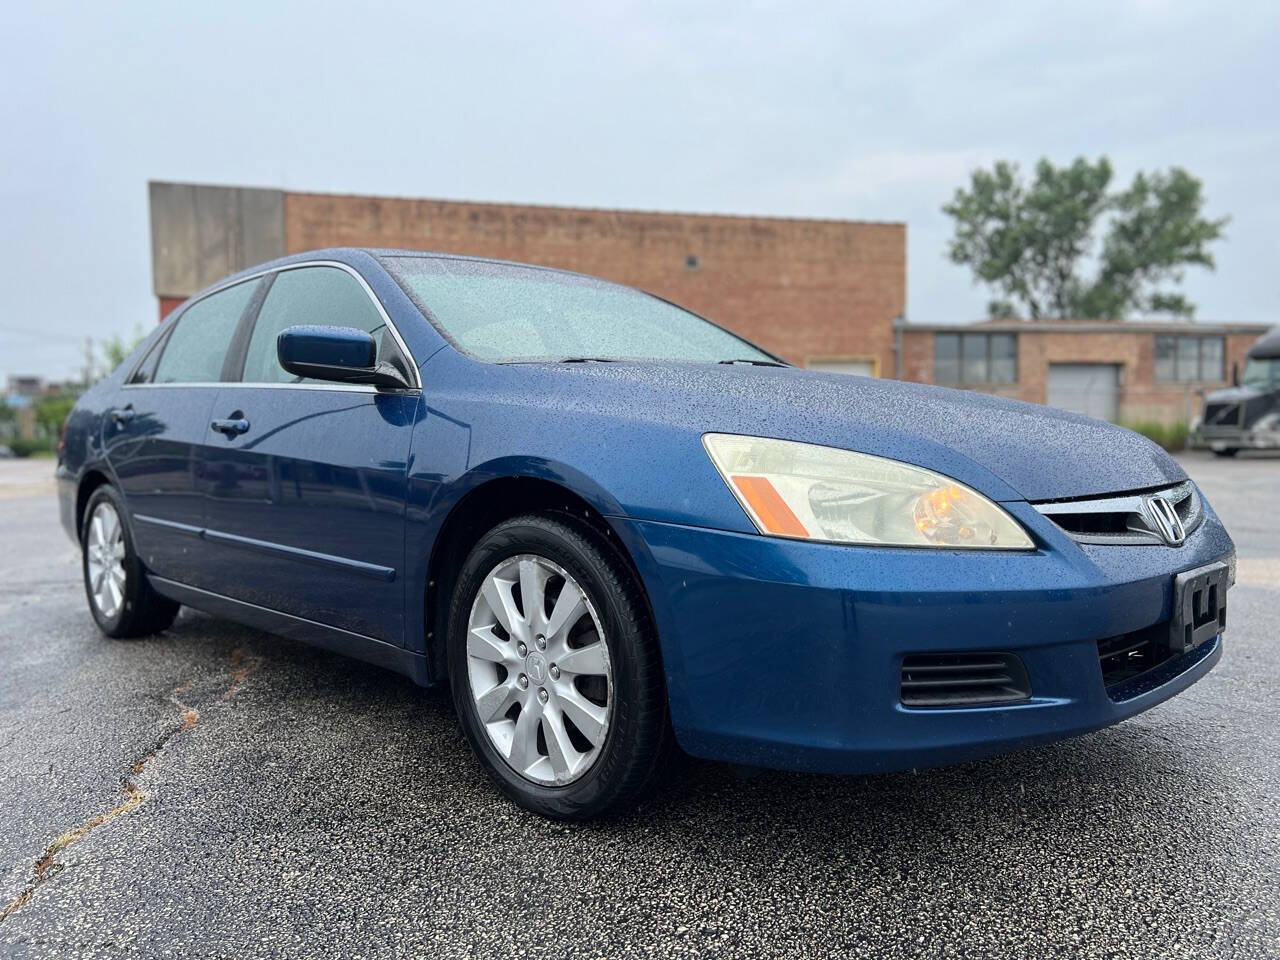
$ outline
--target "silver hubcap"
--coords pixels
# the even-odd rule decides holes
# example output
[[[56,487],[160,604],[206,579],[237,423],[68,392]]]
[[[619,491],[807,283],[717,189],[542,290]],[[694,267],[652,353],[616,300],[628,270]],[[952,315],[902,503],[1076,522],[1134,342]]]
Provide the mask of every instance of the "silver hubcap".
[[[125,549],[122,526],[116,510],[106,502],[97,505],[91,514],[86,547],[89,584],[89,591],[95,606],[102,617],[108,621],[117,615],[123,603],[126,577],[124,565]]]
[[[476,714],[495,749],[512,769],[535,783],[560,785],[580,778],[595,764],[606,738],[613,706],[611,669],[604,634],[597,614],[577,582],[555,563],[535,555],[520,555],[503,561],[486,575],[470,613],[467,640],[468,680]]]

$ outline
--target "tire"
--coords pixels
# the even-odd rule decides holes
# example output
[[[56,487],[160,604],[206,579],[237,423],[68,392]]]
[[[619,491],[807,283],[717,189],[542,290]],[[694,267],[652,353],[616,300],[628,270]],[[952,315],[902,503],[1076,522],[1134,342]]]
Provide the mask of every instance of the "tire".
[[[138,637],[161,632],[172,624],[180,608],[179,604],[156,593],[146,579],[145,570],[135,550],[124,500],[114,487],[104,484],[94,491],[86,504],[81,535],[83,580],[90,612],[101,631],[109,637],[118,639]]]
[[[1226,448],[1222,449],[1213,449],[1212,452],[1215,456],[1225,458],[1235,457],[1240,450],[1237,448]]]
[[[459,570],[449,609],[447,654],[452,692],[462,729],[478,761],[501,791],[522,807],[555,820],[583,820],[617,812],[637,801],[651,786],[672,743],[660,654],[643,593],[624,561],[590,529],[553,515],[528,515],[502,522],[480,538]],[[542,612],[526,611],[520,582],[541,583]],[[507,584],[509,632],[490,599],[502,583]],[[575,613],[560,617],[560,600],[566,598]],[[586,602],[575,604],[575,585]]]

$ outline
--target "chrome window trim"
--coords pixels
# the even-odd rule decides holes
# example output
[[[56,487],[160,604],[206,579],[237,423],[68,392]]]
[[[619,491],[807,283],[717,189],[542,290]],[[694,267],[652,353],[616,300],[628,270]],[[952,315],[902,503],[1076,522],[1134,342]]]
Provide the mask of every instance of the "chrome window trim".
[[[1184,525],[1187,537],[1203,523],[1205,513],[1203,501],[1190,479],[1170,486],[1137,493],[1055,502],[1036,503],[1030,504],[1036,511],[1052,520],[1057,516],[1109,514],[1131,514],[1140,518],[1144,524],[1143,528],[1130,527],[1126,533],[1079,533],[1059,527],[1064,534],[1079,543],[1113,545],[1153,544],[1167,545],[1157,532],[1149,526],[1147,499],[1157,495],[1164,497],[1176,509],[1188,496],[1192,498]]]
[[[350,265],[334,260],[310,260],[265,269],[250,275],[227,280],[188,302],[173,320],[173,325],[177,324],[191,307],[206,298],[243,283],[257,281],[270,274],[311,267],[334,267],[344,271],[356,279],[382,318],[408,363],[414,381],[408,389],[421,390],[421,379],[417,361],[381,302],[363,276]],[[139,387],[175,387],[208,386],[337,390],[349,392],[395,392],[367,385],[329,384],[306,384],[247,382],[242,380],[233,382],[215,381],[123,384],[124,390]],[[137,371],[136,365],[130,374],[130,379]]]
[[[233,388],[312,390],[335,392],[379,393],[397,393],[395,389],[383,388],[362,384],[320,383],[284,383],[229,381],[201,381],[195,382],[141,383],[123,385],[121,389],[137,389],[154,388],[158,389],[202,387],[211,388]],[[420,388],[412,387],[398,390],[402,393]]]

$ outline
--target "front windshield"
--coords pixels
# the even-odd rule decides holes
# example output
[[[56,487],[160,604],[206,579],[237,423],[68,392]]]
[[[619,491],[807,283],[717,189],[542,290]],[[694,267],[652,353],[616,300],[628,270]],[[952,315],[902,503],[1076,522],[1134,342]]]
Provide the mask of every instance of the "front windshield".
[[[1241,378],[1241,386],[1259,388],[1268,388],[1280,386],[1280,358],[1251,358],[1246,361]]]
[[[428,313],[448,337],[464,351],[485,361],[504,362],[587,359],[614,360],[632,359],[713,362],[740,360],[770,363],[774,359],[748,342],[677,306],[634,289],[583,276],[533,267],[453,258],[387,256],[382,263],[422,310]]]

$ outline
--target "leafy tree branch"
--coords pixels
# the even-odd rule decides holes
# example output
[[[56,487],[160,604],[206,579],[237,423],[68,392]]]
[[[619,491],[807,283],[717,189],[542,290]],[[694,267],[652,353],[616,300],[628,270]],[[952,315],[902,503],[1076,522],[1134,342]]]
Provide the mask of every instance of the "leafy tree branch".
[[[1113,172],[1107,157],[1092,162],[1080,157],[1064,168],[1040,159],[1029,182],[1014,164],[1001,160],[990,170],[973,171],[968,189],[961,188],[943,209],[956,223],[947,253],[953,262],[971,267],[976,279],[993,287],[1000,296],[988,305],[992,316],[1065,317],[1120,319],[1134,311],[1192,316],[1196,307],[1176,290],[1160,288],[1181,283],[1187,266],[1215,267],[1209,246],[1220,237],[1229,218],[1209,219],[1204,216],[1201,182],[1179,167],[1153,174],[1139,173],[1127,189],[1110,191]],[[1090,279],[1083,274],[1097,249],[1097,265]],[[1096,237],[1103,232],[1100,251]]]

